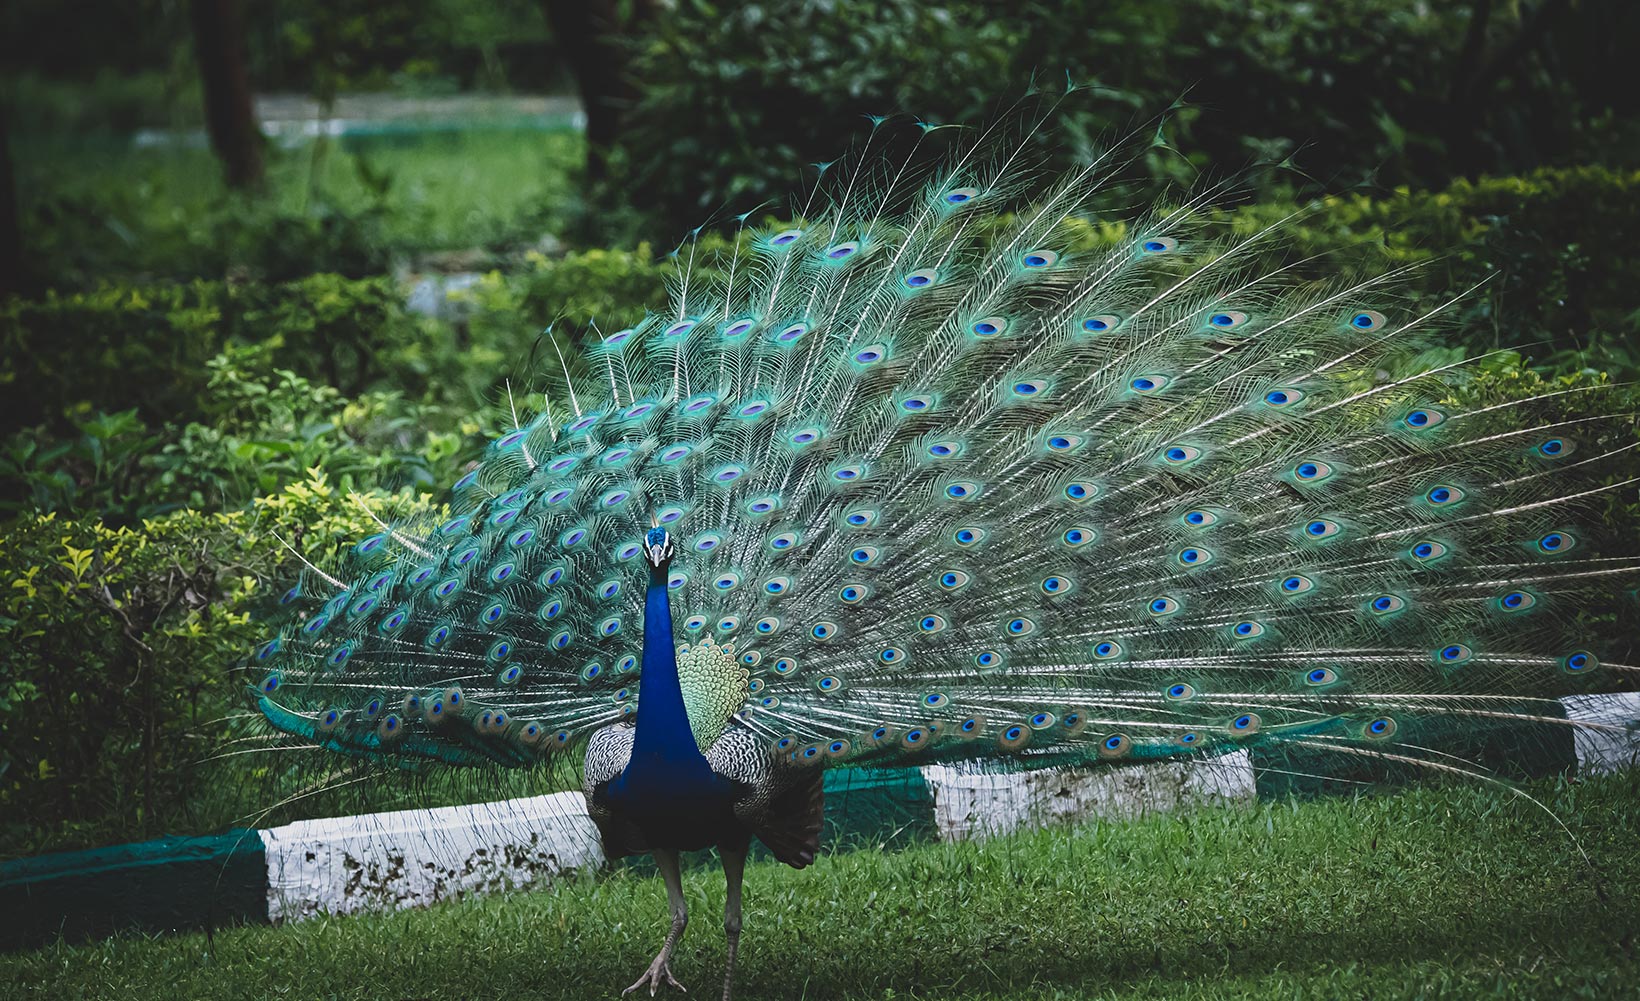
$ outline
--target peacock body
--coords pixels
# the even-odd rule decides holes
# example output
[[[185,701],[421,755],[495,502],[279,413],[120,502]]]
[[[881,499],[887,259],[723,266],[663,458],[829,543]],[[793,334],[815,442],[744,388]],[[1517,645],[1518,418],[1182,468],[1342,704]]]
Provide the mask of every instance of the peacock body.
[[[667,960],[685,921],[676,852],[718,845],[730,877],[730,973],[739,932],[739,870],[753,835],[799,868],[815,858],[823,766],[985,759],[1007,767],[1208,757],[1260,744],[1471,773],[1449,738],[1514,721],[1556,721],[1559,695],[1611,686],[1634,669],[1602,642],[1602,611],[1631,598],[1640,558],[1601,546],[1602,506],[1635,481],[1615,475],[1613,457],[1635,447],[1633,414],[1604,412],[1598,386],[1462,405],[1464,364],[1418,366],[1413,359],[1441,312],[1406,310],[1395,273],[1345,280],[1300,259],[1269,265],[1284,224],[1238,236],[1216,235],[1202,218],[1211,190],[1116,227],[1099,212],[1127,160],[1121,144],[1042,186],[1028,144],[965,132],[942,157],[922,159],[946,131],[923,126],[906,157],[863,153],[852,173],[818,189],[790,226],[742,228],[707,279],[691,260],[666,310],[595,342],[553,379],[540,412],[504,432],[454,488],[447,521],[393,525],[354,544],[344,569],[311,573],[285,594],[278,629],[252,655],[254,704],[277,729],[333,752],[395,764],[530,766],[584,746],[584,789],[611,856],[653,851],[673,897],[672,933],[639,985],[673,982]],[[1086,240],[1093,215],[1108,239]]]

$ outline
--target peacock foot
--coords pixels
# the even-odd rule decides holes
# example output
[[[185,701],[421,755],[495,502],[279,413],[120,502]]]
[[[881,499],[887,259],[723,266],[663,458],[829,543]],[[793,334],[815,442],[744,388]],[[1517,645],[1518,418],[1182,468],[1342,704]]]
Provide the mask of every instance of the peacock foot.
[[[669,985],[687,994],[687,989],[675,979],[669,968],[669,961],[664,952],[654,959],[644,974],[635,982],[623,991],[623,997],[648,983],[649,987],[649,996],[654,997],[662,984],[662,978]]]

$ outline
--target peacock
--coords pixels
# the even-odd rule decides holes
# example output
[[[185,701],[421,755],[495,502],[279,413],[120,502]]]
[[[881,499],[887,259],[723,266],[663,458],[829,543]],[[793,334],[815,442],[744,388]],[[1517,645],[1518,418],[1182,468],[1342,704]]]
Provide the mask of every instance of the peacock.
[[[1120,139],[1055,173],[1044,167],[1038,118],[976,130],[875,118],[860,152],[829,166],[784,223],[742,217],[716,239],[686,242],[668,305],[626,330],[591,333],[541,377],[540,407],[512,421],[453,487],[445,513],[389,522],[282,591],[266,640],[247,655],[246,690],[259,719],[297,743],[403,770],[579,763],[582,788],[609,858],[652,854],[671,903],[665,943],[631,990],[678,985],[669,962],[687,921],[678,853],[716,847],[727,879],[725,999],[730,998],[741,927],[741,875],[754,837],[790,867],[808,867],[820,847],[823,769],[951,762],[1010,770],[1207,758],[1258,747],[1454,774],[1489,774],[1459,748],[1464,737],[1519,723],[1570,725],[1556,699],[1633,682],[1613,612],[1632,607],[1640,559],[1607,529],[1610,505],[1633,493],[1619,458],[1636,447],[1635,420],[1600,383],[1550,384],[1526,397],[1489,395],[1468,361],[1425,351],[1452,304],[1414,307],[1404,267],[1361,276],[1285,250],[1291,218],[1237,233],[1212,211],[1230,179],[1133,211],[1124,181],[1135,145]]]

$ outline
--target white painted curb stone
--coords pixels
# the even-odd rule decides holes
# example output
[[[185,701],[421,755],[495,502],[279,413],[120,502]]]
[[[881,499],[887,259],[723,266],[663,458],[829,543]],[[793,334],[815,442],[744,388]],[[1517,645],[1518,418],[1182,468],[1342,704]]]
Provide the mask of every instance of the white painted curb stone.
[[[598,835],[580,792],[564,792],[503,802],[311,820],[259,832],[267,854],[269,919],[275,923],[317,916],[422,906],[461,895],[543,885],[565,871],[599,866],[604,862]]]

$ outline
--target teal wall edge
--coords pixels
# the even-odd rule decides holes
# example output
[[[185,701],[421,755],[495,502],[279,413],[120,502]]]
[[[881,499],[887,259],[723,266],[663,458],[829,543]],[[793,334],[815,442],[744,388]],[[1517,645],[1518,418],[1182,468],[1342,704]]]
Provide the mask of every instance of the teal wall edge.
[[[33,857],[0,864],[0,950],[27,948],[59,939],[78,941],[129,930],[156,931],[196,929],[267,920],[267,870],[263,843],[255,830],[239,829],[206,837],[173,837],[100,849]]]

